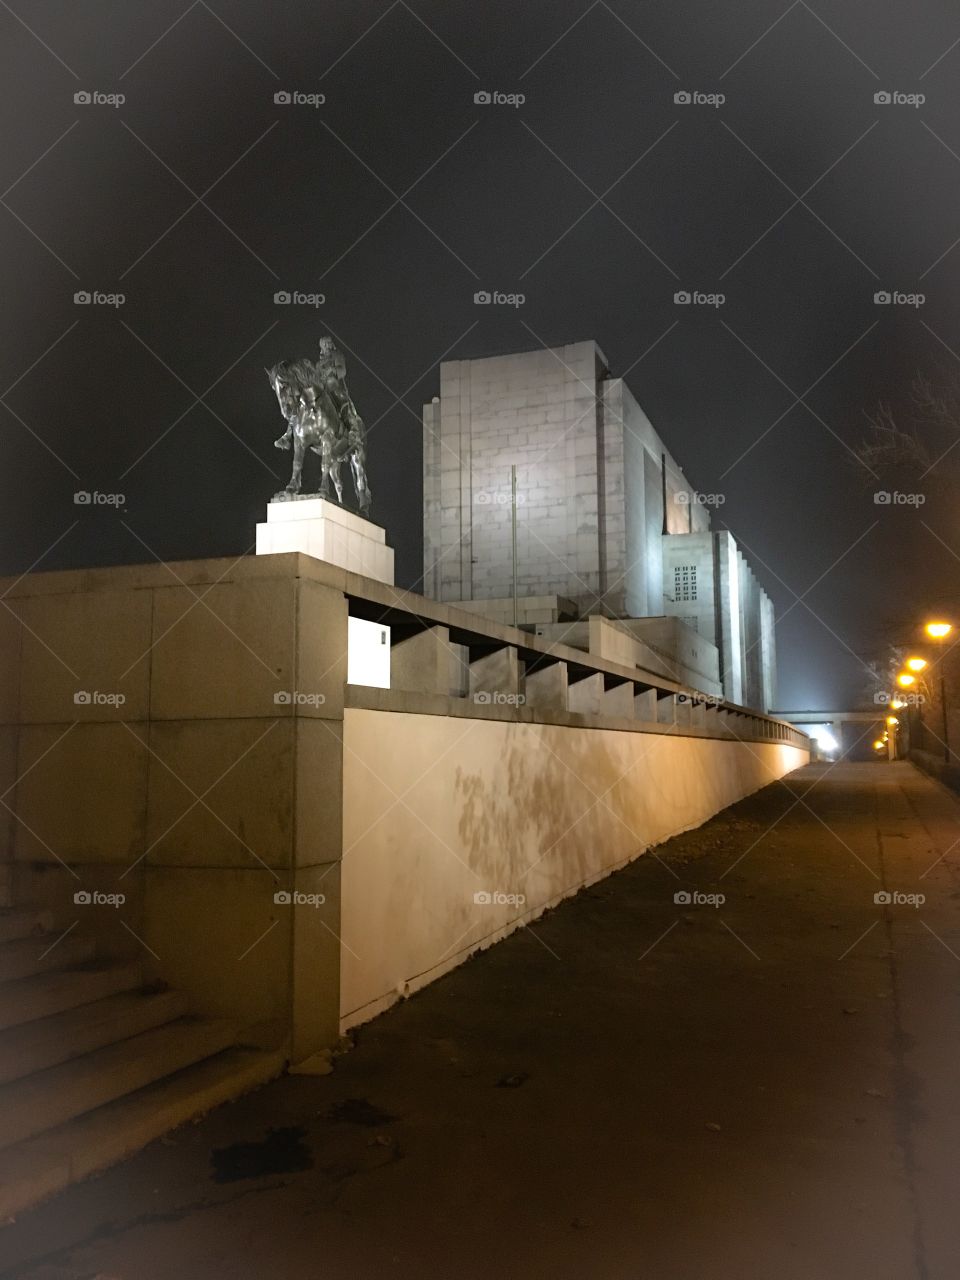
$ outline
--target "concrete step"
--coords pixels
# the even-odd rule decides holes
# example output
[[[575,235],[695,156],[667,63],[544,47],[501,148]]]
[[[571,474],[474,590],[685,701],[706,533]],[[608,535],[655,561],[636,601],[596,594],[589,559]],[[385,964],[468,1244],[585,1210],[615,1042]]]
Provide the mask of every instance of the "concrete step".
[[[6,1221],[62,1189],[132,1155],[157,1137],[223,1103],[238,1097],[282,1073],[285,1056],[280,1052],[233,1048],[38,1136],[0,1152],[0,1222]]]
[[[0,1032],[0,1085],[65,1062],[171,1022],[185,1015],[187,1002],[183,994],[172,990],[149,994],[138,992],[115,995]]]
[[[92,965],[48,973],[0,984],[0,1032],[80,1006],[87,1005],[120,992],[133,990],[140,985],[142,978],[140,962],[131,962]]]
[[[47,911],[25,911],[0,909],[0,943],[11,941],[39,934],[48,934],[53,926],[53,914]]]
[[[0,1087],[0,1148],[25,1140],[141,1088],[232,1046],[236,1039],[236,1024],[224,1020],[180,1019],[158,1029],[151,1030]]]
[[[0,943],[0,983],[19,979],[40,973],[80,964],[92,958],[95,950],[95,939],[70,934],[58,940],[55,935],[46,934],[41,936],[31,937]]]

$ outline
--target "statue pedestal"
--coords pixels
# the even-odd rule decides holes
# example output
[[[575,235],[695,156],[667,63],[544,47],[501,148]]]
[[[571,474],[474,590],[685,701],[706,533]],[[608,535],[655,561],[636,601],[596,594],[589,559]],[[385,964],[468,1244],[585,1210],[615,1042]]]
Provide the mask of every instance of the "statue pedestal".
[[[256,555],[301,552],[346,570],[394,586],[394,551],[385,543],[385,530],[366,519],[345,510],[337,504],[312,495],[271,502],[267,506],[267,521],[256,526]]]

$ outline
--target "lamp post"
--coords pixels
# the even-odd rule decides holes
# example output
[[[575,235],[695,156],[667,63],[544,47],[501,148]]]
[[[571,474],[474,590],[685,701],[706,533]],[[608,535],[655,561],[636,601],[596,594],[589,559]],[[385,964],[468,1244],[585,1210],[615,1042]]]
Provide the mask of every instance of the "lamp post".
[[[888,715],[885,721],[887,727],[886,731],[888,752],[888,760],[892,761],[897,758],[897,749],[898,743],[897,732],[899,728],[899,721],[897,716],[893,715]]]
[[[953,629],[952,623],[933,621],[926,624],[925,629],[927,635],[937,643],[940,651],[938,662],[940,669],[940,692],[942,719],[942,735],[945,763],[950,764],[949,734],[946,697],[946,687],[943,660],[943,646]]]
[[[925,738],[923,716],[923,697],[917,697],[914,701],[915,714],[912,719],[908,708],[907,715],[908,730],[912,722],[916,725],[917,732],[917,745],[920,750],[924,750]],[[917,674],[923,672],[928,665],[927,659],[918,656],[911,656],[906,659],[905,666],[908,671]]]

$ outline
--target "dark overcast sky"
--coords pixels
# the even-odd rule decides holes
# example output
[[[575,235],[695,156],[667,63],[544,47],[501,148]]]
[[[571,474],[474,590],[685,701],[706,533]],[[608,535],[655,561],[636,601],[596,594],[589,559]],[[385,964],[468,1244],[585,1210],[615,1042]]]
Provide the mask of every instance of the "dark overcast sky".
[[[288,0],[13,0],[2,5],[2,397],[4,572],[243,553],[289,459],[271,448],[280,422],[262,367],[281,357],[312,354],[320,332],[331,331],[347,354],[351,388],[368,425],[375,512],[398,551],[398,581],[414,586],[420,577],[421,403],[439,391],[438,361],[596,337],[700,490],[725,494],[718,522],[737,535],[779,610],[781,705],[832,705],[857,696],[865,656],[890,620],[960,601],[960,528],[952,454],[926,479],[924,507],[876,506],[874,479],[850,456],[878,399],[901,405],[917,369],[944,380],[960,367],[960,157],[960,9],[944,1],[742,0],[740,4],[563,0],[319,4]],[[75,489],[124,493],[125,511],[75,507]],[[474,307],[478,288],[524,292],[522,309]],[[274,306],[275,290],[325,293],[322,309]],[[725,293],[722,308],[675,306],[676,289]],[[474,105],[477,89],[525,94],[522,107]],[[923,307],[874,305],[881,289],[926,294]],[[74,305],[78,289],[126,295],[123,307]],[[324,106],[274,105],[277,90],[325,94]],[[878,90],[925,95],[923,106],[874,104]],[[678,90],[725,95],[723,106],[675,104]],[[78,90],[126,96],[122,106],[73,103]]]

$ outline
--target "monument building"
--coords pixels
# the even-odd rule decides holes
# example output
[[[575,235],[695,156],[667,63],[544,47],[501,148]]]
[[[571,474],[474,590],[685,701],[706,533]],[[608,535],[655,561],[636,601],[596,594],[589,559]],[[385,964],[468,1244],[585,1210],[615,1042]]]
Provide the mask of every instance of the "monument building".
[[[535,627],[539,633],[576,644],[574,623],[599,614],[665,662],[676,677],[737,704],[768,710],[775,702],[774,607],[729,532],[711,530],[710,505],[694,488],[622,378],[614,377],[598,344],[590,340],[561,347],[441,363],[439,396],[424,407],[424,593],[504,622]]]

